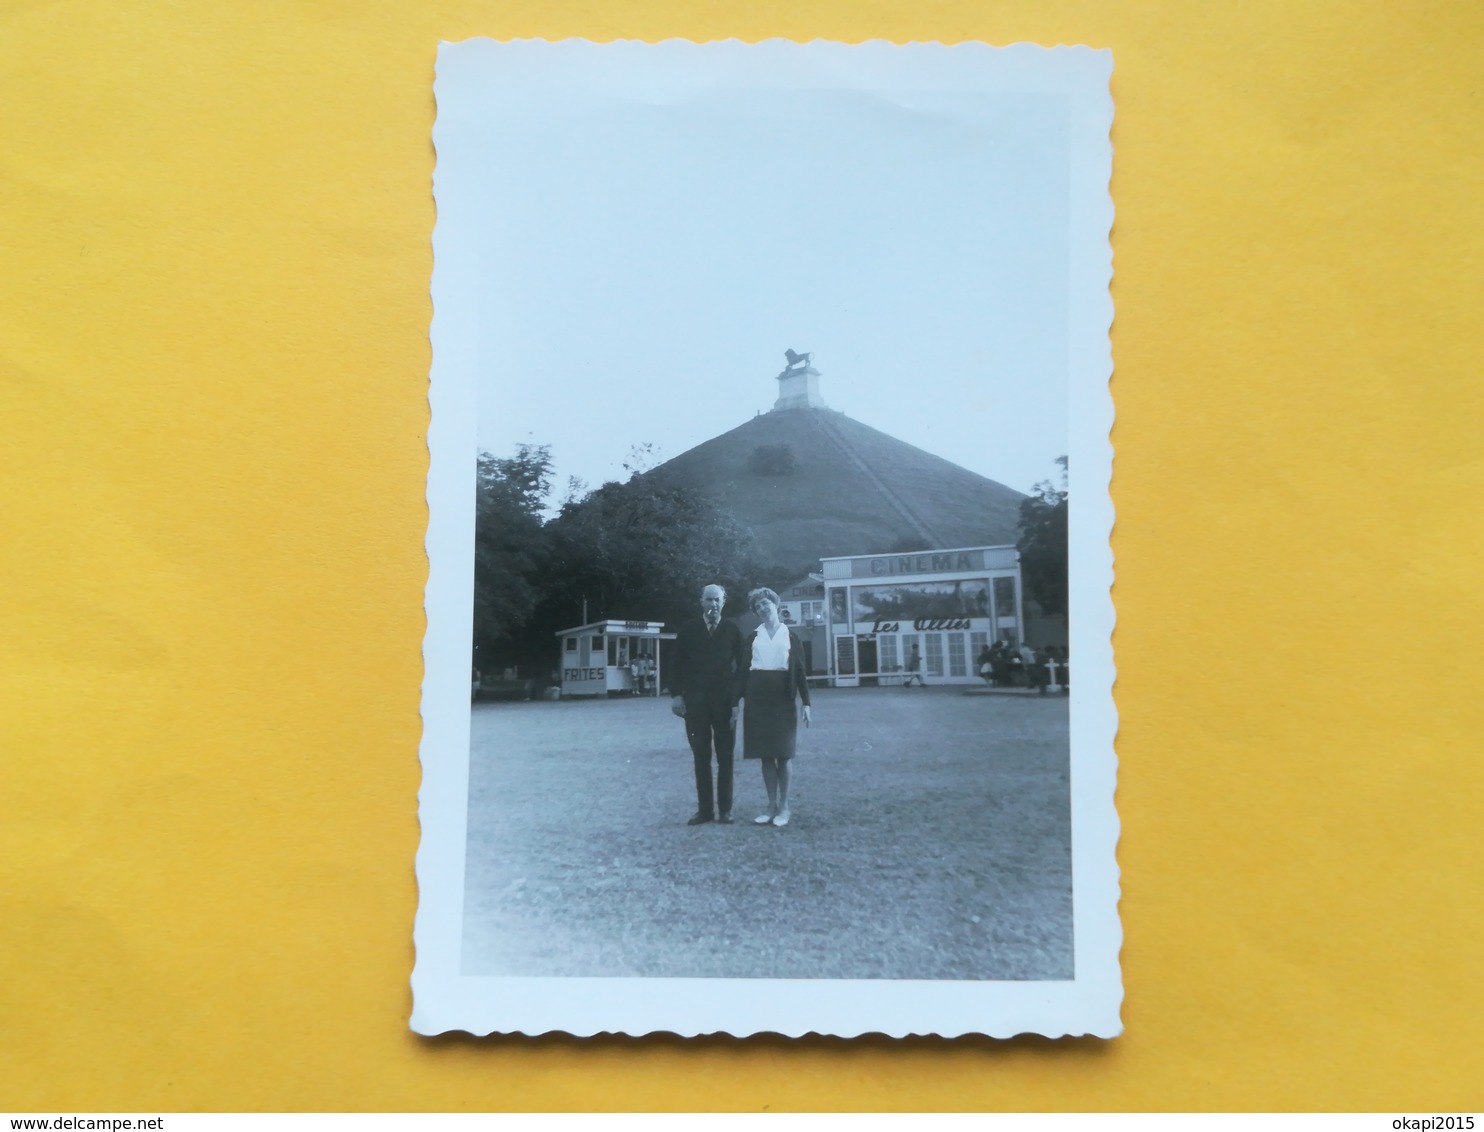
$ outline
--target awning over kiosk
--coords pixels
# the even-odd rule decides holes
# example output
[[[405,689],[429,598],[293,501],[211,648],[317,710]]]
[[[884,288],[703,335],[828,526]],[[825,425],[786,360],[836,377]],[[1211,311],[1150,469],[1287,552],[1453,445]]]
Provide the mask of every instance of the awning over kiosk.
[[[636,695],[658,695],[661,682],[659,640],[674,640],[674,633],[663,633],[663,622],[613,620],[609,619],[557,631],[562,695],[567,696],[594,696],[621,693]]]

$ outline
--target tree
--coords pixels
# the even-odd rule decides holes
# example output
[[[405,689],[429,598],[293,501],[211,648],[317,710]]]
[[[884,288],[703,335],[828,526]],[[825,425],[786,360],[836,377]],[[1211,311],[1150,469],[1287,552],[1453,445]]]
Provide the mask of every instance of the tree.
[[[1068,606],[1068,457],[1062,456],[1056,461],[1061,470],[1061,483],[1059,487],[1048,479],[1036,484],[1031,495],[1020,503],[1018,547],[1025,593],[1049,615],[1066,615]]]
[[[629,452],[622,466],[632,479],[642,476],[663,462],[662,452],[658,446],[651,442],[643,442],[631,445]]]
[[[702,492],[638,474],[625,483],[607,483],[579,501],[569,502],[549,525],[551,556],[547,600],[564,610],[564,628],[576,623],[585,599],[590,621],[602,618],[674,620],[692,613],[700,587],[718,581],[735,593],[749,576],[754,555],[751,532],[717,509]]]
[[[542,580],[547,564],[546,541],[541,514],[551,483],[550,447],[521,444],[512,458],[502,458],[486,452],[479,455],[476,487],[474,643],[480,666],[491,667],[520,658],[522,633],[540,600]]]
[[[522,444],[509,459],[484,453],[479,457],[476,525],[474,636],[479,668],[518,664],[530,674],[547,674],[557,666],[555,632],[588,621],[610,618],[673,621],[693,614],[700,587],[717,581],[737,596],[755,574],[753,537],[698,490],[648,474],[643,466],[656,458],[653,446],[640,445],[631,450],[627,483],[611,482],[589,492],[577,479],[569,480],[558,514],[542,521],[553,482],[549,447]]]

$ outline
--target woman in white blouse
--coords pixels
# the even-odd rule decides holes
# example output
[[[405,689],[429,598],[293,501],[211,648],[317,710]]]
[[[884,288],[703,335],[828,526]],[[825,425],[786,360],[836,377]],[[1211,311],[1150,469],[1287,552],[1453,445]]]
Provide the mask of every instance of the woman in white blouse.
[[[797,636],[779,620],[780,599],[774,590],[764,587],[749,592],[748,605],[763,621],[751,635],[749,648],[751,663],[743,678],[743,758],[760,760],[770,811],[755,818],[755,824],[785,827],[791,819],[788,801],[791,761],[795,754],[798,713],[795,700],[802,700],[802,715],[807,727],[810,721],[810,694],[804,669],[802,644]]]

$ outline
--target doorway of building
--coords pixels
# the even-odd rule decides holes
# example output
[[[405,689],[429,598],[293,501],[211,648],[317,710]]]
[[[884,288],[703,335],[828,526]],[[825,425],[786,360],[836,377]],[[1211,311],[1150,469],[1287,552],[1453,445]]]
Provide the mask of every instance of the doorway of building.
[[[877,643],[874,636],[860,636],[857,642],[857,655],[861,686],[875,686],[879,683],[878,676],[878,666]]]
[[[848,633],[835,638],[835,687],[853,687],[857,685],[856,664],[856,638]]]

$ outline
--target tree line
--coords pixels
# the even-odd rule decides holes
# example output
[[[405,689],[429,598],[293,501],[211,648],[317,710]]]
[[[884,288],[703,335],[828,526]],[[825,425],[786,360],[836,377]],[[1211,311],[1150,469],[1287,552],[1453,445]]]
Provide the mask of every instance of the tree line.
[[[1068,516],[1069,512],[1068,457],[1062,455],[1056,462],[1060,468],[1060,485],[1048,480],[1040,481],[1020,506],[1018,545],[1024,594],[1030,599],[1038,603],[1045,614],[1065,616],[1068,610]]]
[[[728,589],[728,614],[742,613],[747,590],[764,578],[776,585],[795,569],[761,560],[751,531],[709,501],[703,492],[649,472],[644,465],[655,456],[651,445],[636,446],[627,465],[630,478],[591,489],[572,480],[554,515],[547,511],[555,483],[549,445],[521,444],[509,458],[481,452],[477,467],[473,630],[474,666],[486,673],[517,666],[525,676],[542,679],[556,667],[556,631],[605,619],[677,622],[694,614],[702,585],[717,581]],[[1066,521],[1067,514],[1066,459],[1062,457],[1062,487],[1043,481],[1021,505],[1019,542],[1025,593],[1048,613],[1065,613],[1067,602]]]
[[[573,481],[554,516],[545,514],[553,486],[550,446],[524,444],[510,457],[479,454],[475,534],[474,664],[486,672],[517,665],[523,673],[541,679],[556,666],[556,631],[608,618],[675,622],[694,614],[700,587],[713,581],[725,585],[736,609],[755,578],[776,576],[776,570],[759,561],[751,531],[712,505],[700,491],[647,474],[638,465],[653,449],[637,448],[629,479],[589,490]]]

